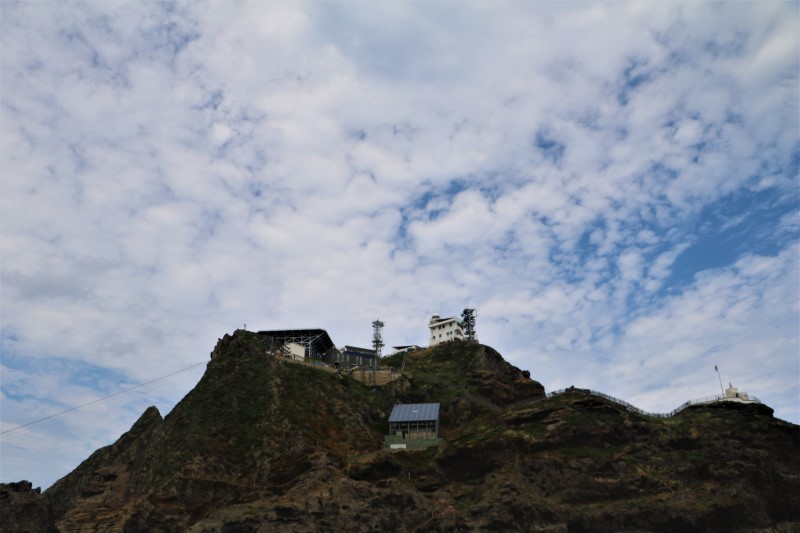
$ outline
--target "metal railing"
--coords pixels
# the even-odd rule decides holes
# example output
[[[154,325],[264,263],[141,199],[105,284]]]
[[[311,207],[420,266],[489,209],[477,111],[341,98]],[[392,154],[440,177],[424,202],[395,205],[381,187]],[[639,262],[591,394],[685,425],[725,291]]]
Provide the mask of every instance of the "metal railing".
[[[645,416],[657,418],[668,418],[673,416],[690,406],[718,401],[734,399],[738,399],[751,401],[755,403],[762,403],[759,399],[753,396],[740,397],[731,398],[724,395],[709,396],[702,398],[690,400],[682,404],[672,411],[668,413],[656,413],[645,411],[625,401],[601,392],[588,389],[580,389],[573,387],[550,392],[546,394],[547,398],[574,392],[580,392],[603,398],[621,406],[632,412]]]

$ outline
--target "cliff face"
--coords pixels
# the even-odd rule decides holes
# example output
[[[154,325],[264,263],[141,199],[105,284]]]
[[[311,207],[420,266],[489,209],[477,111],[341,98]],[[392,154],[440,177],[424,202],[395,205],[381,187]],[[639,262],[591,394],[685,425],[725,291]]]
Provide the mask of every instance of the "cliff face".
[[[19,533],[52,532],[57,531],[48,497],[42,495],[40,489],[33,489],[32,485],[28,480],[14,483],[0,484],[0,530]]]
[[[0,487],[0,526],[4,531],[31,515],[27,531],[101,531],[377,531],[800,531],[800,427],[773,418],[766,406],[727,404],[690,408],[670,419],[648,419],[581,390],[545,400],[542,386],[508,363],[489,346],[455,342],[405,356],[405,376],[381,388],[371,389],[352,379],[274,358],[257,334],[238,332],[221,340],[203,378],[165,419],[152,407],[113,445],[99,450],[43,494],[17,494]],[[440,402],[443,441],[438,448],[417,451],[380,450],[392,404],[399,402]],[[402,356],[388,362],[400,368]],[[37,512],[24,514],[24,504]]]

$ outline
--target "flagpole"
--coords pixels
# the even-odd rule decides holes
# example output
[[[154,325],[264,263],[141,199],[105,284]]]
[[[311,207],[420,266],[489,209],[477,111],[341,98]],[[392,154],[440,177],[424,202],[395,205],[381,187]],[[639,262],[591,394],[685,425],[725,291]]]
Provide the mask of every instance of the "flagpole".
[[[718,365],[715,365],[715,371],[717,372],[719,380],[721,392],[723,397],[725,395],[722,383],[720,374],[718,370]]]

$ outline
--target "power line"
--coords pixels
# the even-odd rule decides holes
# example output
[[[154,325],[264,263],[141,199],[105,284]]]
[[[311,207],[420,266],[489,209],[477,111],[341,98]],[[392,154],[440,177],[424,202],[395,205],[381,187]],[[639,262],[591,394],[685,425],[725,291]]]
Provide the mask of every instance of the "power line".
[[[192,369],[201,365],[206,364],[206,360],[202,362],[197,363],[185,368],[140,384],[94,400],[89,402],[48,416],[1,432],[0,435],[8,433],[42,422],[91,405],[134,390]]]

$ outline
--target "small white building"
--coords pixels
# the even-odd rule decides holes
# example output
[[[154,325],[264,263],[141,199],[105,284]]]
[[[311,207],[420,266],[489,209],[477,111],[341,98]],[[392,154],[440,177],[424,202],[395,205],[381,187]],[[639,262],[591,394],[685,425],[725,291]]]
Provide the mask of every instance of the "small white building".
[[[464,340],[464,336],[462,323],[454,317],[442,318],[437,314],[433,314],[429,322],[430,335],[429,340],[429,346],[434,346],[446,342],[457,340]]]
[[[745,403],[761,403],[758,399],[744,392],[739,392],[737,388],[730,383],[729,382],[729,387],[724,390],[724,395],[719,401],[731,401]]]
[[[745,392],[741,392],[729,382],[729,387],[724,390],[723,394],[692,400],[686,403],[684,406],[702,404],[708,404],[725,402],[748,403],[763,403],[758,398]]]
[[[282,351],[285,357],[294,360],[304,360],[305,356],[305,347],[297,343],[293,342],[289,342],[282,346]]]

